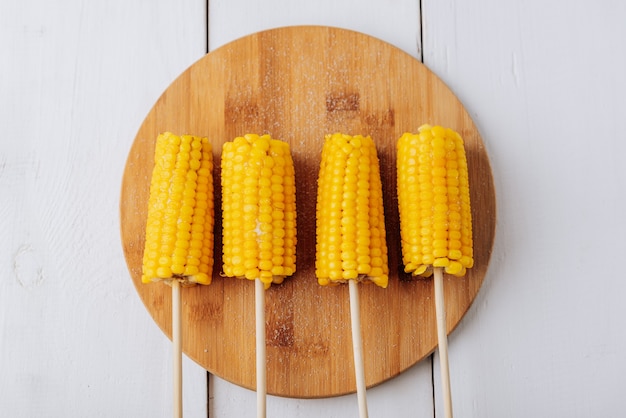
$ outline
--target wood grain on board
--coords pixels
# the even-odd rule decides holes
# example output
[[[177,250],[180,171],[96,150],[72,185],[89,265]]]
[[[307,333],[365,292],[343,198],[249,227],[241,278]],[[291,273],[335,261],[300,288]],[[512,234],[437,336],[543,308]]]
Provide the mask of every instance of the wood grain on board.
[[[401,50],[372,37],[352,31],[318,26],[299,26],[269,30],[241,38],[206,55],[177,78],[160,97],[140,127],[129,154],[123,180],[120,209],[123,248],[130,274],[143,303],[164,333],[171,337],[171,289],[162,283],[143,285],[140,280],[149,187],[156,136],[163,131],[207,136],[214,146],[216,215],[215,265],[212,285],[183,288],[183,352],[210,372],[251,390],[255,387],[254,283],[244,280],[224,278],[220,275],[221,266],[219,161],[222,143],[247,133],[269,134],[290,144],[296,169],[298,225],[297,272],[281,285],[271,287],[266,293],[267,393],[281,396],[305,398],[335,396],[355,391],[347,286],[319,287],[314,274],[315,248],[315,201],[320,154],[325,134],[335,132],[370,135],[376,142],[381,165],[391,280],[387,289],[360,284],[361,314],[366,382],[369,387],[394,377],[435,350],[437,341],[431,280],[413,281],[402,271],[395,175],[395,143],[402,133],[416,130],[424,123],[445,125],[459,131],[465,140],[469,166],[474,232],[475,267],[463,278],[446,277],[445,286],[448,330],[453,330],[472,303],[484,279],[495,234],[495,195],[490,165],[479,132],[457,97],[425,66]]]

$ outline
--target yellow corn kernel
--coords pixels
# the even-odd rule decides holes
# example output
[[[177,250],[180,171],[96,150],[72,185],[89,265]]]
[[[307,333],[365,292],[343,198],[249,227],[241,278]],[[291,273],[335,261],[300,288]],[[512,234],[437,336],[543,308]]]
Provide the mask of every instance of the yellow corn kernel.
[[[224,144],[221,162],[222,207],[223,217],[223,271],[225,276],[251,279],[261,279],[266,289],[273,283],[277,284],[295,272],[296,230],[295,177],[294,166],[289,146],[286,142],[273,139],[268,135],[247,134]]]
[[[388,264],[382,193],[379,165],[375,144],[369,136],[352,136],[336,133],[326,136],[322,151],[318,182],[318,189],[316,207],[316,274],[319,285],[329,285],[345,282],[349,280],[370,281],[384,288],[388,285]]]
[[[142,282],[179,280],[185,284],[211,284],[213,264],[214,220],[213,181],[212,173],[213,167],[212,145],[207,138],[187,135],[179,136],[167,132],[159,135],[157,139],[154,157],[155,163],[151,179],[146,228],[146,237],[142,271]]]
[[[427,277],[431,275],[433,267],[441,267],[449,274],[462,277],[473,264],[472,232],[468,170],[463,140],[460,135],[452,130],[438,126],[422,125],[418,134],[406,133],[399,138],[397,145],[397,189],[400,218],[402,254],[406,272]]]

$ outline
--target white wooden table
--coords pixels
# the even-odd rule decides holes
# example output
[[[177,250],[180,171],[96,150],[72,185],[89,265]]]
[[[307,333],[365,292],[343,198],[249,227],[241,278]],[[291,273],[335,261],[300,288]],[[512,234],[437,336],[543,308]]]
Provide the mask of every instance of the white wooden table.
[[[264,1],[222,0],[153,1],[2,0],[0,12],[0,170],[0,417],[166,417],[171,415],[171,345],[143,308],[128,276],[119,239],[119,191],[126,155],[141,121],[163,90],[186,68],[207,52],[235,39],[263,29],[300,24],[336,26],[363,32],[395,45],[419,59],[444,80],[465,105],[480,130],[490,156],[496,185],[498,212],[496,244],[485,283],[475,303],[449,340],[453,404],[457,417],[619,417],[624,408],[623,388],[626,372],[625,304],[626,202],[626,144],[623,123],[626,113],[626,3],[617,1],[370,0]],[[370,417],[442,417],[436,354],[390,381],[368,391]],[[254,417],[255,394],[211,376],[191,361],[185,360],[185,417]],[[269,397],[268,417],[357,417],[356,395],[328,399],[306,400]]]

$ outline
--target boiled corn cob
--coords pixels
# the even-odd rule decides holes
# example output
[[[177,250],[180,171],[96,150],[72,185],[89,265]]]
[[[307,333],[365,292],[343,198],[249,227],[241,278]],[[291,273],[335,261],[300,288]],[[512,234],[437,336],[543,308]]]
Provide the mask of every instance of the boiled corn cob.
[[[381,182],[378,159],[375,144],[369,136],[352,136],[337,133],[326,136],[322,152],[318,183],[316,214],[316,275],[320,285],[326,285],[346,282],[350,280],[368,280],[384,288],[388,282],[388,265]]]
[[[273,139],[268,135],[249,134],[224,143],[221,164],[222,174],[221,178],[223,219],[223,271],[225,276],[251,279],[260,279],[266,289],[273,283],[281,283],[285,277],[293,274],[296,269],[296,228],[295,173],[289,145],[285,142]]]
[[[397,188],[400,217],[402,254],[406,272],[427,277],[432,275],[433,268],[441,267],[449,274],[462,277],[473,264],[472,231],[468,170],[463,140],[460,135],[452,130],[438,126],[423,125],[417,134],[405,133],[397,142]]]
[[[150,192],[142,275],[142,282],[178,280],[184,284],[198,283],[207,285],[211,283],[213,263],[214,213],[213,188],[213,162],[212,147],[207,138],[188,135],[179,136],[167,132],[159,135],[157,139],[154,159],[155,164],[150,185]]]

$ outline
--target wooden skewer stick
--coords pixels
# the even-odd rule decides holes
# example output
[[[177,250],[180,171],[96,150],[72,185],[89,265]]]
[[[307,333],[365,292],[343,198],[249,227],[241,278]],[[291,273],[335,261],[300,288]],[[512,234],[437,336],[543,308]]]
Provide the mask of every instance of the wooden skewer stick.
[[[266,353],[265,330],[265,290],[264,285],[258,277],[255,281],[255,306],[256,328],[256,381],[257,403],[257,418],[265,418],[266,414]]]
[[[172,280],[171,284],[172,290],[172,332],[173,354],[173,414],[175,418],[182,418],[183,414],[182,409],[182,354],[181,309],[181,301],[180,282],[177,280]]]
[[[356,377],[357,396],[359,409],[359,418],[368,418],[366,394],[366,389],[364,367],[362,342],[358,287],[358,283],[354,280],[349,280],[350,309],[353,347],[355,373]]]
[[[434,270],[434,286],[435,304],[437,324],[438,344],[438,349],[440,361],[440,368],[445,418],[452,418],[452,406],[450,380],[449,370],[446,316],[444,296],[443,275],[442,268],[436,267]]]

